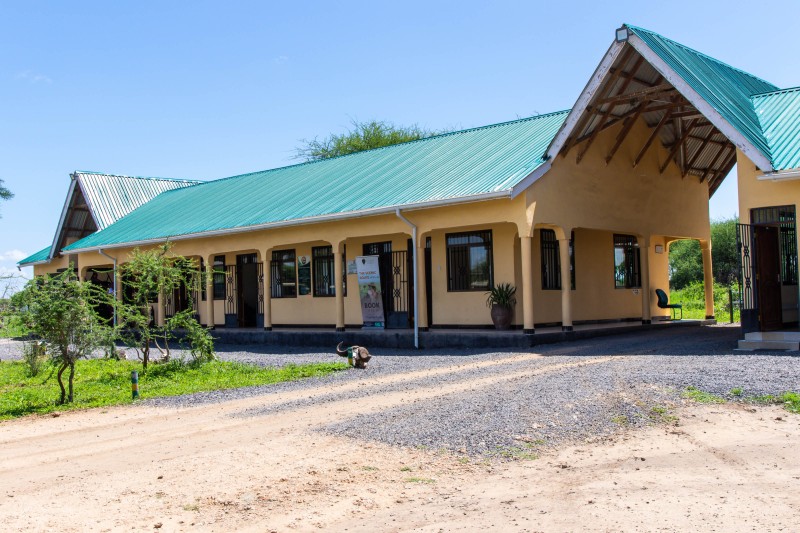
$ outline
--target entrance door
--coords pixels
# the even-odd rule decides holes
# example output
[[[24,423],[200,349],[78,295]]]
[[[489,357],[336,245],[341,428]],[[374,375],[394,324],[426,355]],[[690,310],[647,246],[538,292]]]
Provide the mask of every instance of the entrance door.
[[[385,322],[387,328],[407,328],[413,326],[413,317],[411,311],[413,307],[413,287],[408,276],[410,262],[413,258],[413,254],[406,251],[400,251],[392,252],[391,242],[363,244],[363,255],[377,255],[378,257]],[[409,246],[410,251],[413,246]]]
[[[258,274],[257,254],[237,255],[237,269],[238,319],[239,327],[257,327],[259,283]]]
[[[780,329],[783,323],[782,314],[779,232],[779,228],[775,226],[755,226],[755,235],[758,303],[762,331],[770,331]]]

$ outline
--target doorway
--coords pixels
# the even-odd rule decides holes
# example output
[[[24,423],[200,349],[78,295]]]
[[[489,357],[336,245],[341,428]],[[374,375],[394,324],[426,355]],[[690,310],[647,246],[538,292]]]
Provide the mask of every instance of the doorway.
[[[757,289],[760,324],[762,331],[772,331],[780,329],[783,324],[781,286],[779,228],[775,226],[755,226],[754,233],[756,250],[755,251],[757,275]]]
[[[262,264],[257,262],[257,254],[254,253],[250,254],[237,255],[237,279],[238,311],[237,316],[239,327],[257,327],[259,310],[259,268]]]
[[[378,256],[379,270],[381,285],[385,324],[387,329],[413,328],[413,282],[407,274],[412,270],[413,252],[413,245],[409,239],[408,250],[392,251],[391,241],[363,244],[363,255],[371,255]]]

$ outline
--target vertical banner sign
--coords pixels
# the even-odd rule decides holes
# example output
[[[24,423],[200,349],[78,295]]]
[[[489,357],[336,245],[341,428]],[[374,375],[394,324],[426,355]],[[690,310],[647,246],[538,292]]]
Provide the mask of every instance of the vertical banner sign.
[[[384,314],[383,310],[380,278],[378,256],[358,256],[356,259],[356,265],[363,322],[363,328],[384,328]]]

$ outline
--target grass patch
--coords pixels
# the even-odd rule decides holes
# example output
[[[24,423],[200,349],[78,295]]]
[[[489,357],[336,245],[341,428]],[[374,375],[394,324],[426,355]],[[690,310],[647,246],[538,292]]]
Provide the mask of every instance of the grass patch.
[[[411,483],[415,483],[432,484],[436,482],[434,479],[428,478],[412,477],[408,477],[410,478],[405,478],[404,482]]]
[[[779,399],[784,403],[784,407],[789,411],[793,413],[800,414],[800,393],[792,392],[784,392]]]
[[[402,472],[409,472],[413,469],[412,468],[408,466],[404,466],[400,468],[401,473]]]
[[[175,361],[161,365],[151,365],[145,374],[140,362],[95,359],[77,361],[75,378],[75,400],[72,404],[56,405],[60,393],[56,379],[50,367],[36,377],[31,377],[24,362],[0,362],[0,420],[32,414],[132,403],[130,377],[132,370],[139,371],[139,390],[141,399],[180,395],[208,391],[277,383],[324,375],[349,368],[347,364],[338,362],[297,365],[288,365],[282,368],[266,368],[238,363],[215,361],[200,366],[185,364]]]
[[[699,403],[718,404],[725,403],[725,399],[717,395],[700,390],[693,386],[689,386],[683,391],[682,397],[685,398],[690,399]]]
[[[679,418],[671,413],[668,407],[659,405],[651,406],[648,416],[651,422],[656,423],[673,425],[677,425],[679,421]]]
[[[538,454],[535,451],[535,444],[531,443],[525,443],[520,446],[498,447],[490,454],[494,456],[512,460],[535,460],[539,458]]]
[[[622,415],[617,415],[611,418],[611,422],[621,426],[627,426],[629,422],[627,415],[621,414]]]
[[[731,389],[730,394],[733,396],[738,397],[742,396],[743,392],[743,389],[738,387],[736,388]]]

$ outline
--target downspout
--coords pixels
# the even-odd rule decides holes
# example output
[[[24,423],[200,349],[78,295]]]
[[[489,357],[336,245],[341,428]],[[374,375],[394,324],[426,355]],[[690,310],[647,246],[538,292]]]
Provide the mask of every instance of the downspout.
[[[108,258],[112,260],[114,265],[113,270],[113,289],[115,301],[117,298],[117,258],[111,256],[106,253],[101,249],[98,249],[99,254]],[[116,301],[113,307],[113,322],[115,328],[117,325],[117,314]]]
[[[400,208],[396,208],[396,216],[409,225],[412,229],[413,263],[414,302],[414,345],[416,349],[419,349],[419,331],[418,316],[419,305],[418,266],[418,260],[417,255],[418,251],[417,242],[417,226],[412,223],[405,217],[401,213]]]

